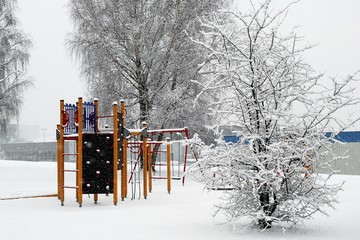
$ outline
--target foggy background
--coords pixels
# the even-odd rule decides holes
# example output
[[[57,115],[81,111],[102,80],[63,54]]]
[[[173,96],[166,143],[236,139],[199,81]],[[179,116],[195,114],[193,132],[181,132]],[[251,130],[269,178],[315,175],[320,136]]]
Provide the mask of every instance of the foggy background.
[[[73,30],[67,6],[68,0],[18,0],[18,9],[16,13],[23,31],[29,35],[33,43],[28,73],[34,80],[34,87],[26,92],[24,96],[24,103],[19,121],[20,127],[18,131],[19,138],[29,141],[55,140],[55,133],[56,125],[59,121],[59,102],[61,98],[67,102],[75,103],[80,96],[87,100],[85,83],[80,76],[79,66],[71,56],[65,45],[67,34]],[[307,62],[311,64],[316,71],[325,72],[327,76],[345,77],[360,69],[360,33],[358,29],[360,21],[360,0],[347,0],[343,1],[337,0],[302,0],[291,7],[283,27],[284,31],[290,31],[296,25],[297,36],[304,36],[303,43],[318,44],[304,56]],[[249,6],[249,0],[237,0],[239,9],[243,9]],[[273,5],[278,4],[285,5],[293,1],[285,0],[280,2],[274,0]],[[360,130],[360,123],[357,123],[352,129]],[[355,94],[360,95],[359,89]],[[360,109],[353,109],[359,113]]]

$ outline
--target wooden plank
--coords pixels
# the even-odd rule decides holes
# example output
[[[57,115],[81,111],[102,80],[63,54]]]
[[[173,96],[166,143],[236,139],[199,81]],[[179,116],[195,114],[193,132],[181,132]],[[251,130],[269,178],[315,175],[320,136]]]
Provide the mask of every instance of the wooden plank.
[[[49,194],[47,195],[42,195],[26,196],[12,197],[4,198],[0,198],[0,200],[13,200],[22,199],[37,198],[53,197],[58,197],[58,194]]]

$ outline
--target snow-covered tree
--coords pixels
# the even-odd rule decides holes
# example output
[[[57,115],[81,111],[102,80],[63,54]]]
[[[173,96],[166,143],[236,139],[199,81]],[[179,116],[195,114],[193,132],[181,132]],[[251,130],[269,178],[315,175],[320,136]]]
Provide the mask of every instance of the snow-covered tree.
[[[205,18],[225,1],[203,0],[169,0],[152,1],[144,0],[71,0],[70,5],[73,20],[75,24],[75,32],[69,37],[69,45],[74,54],[81,60],[83,73],[89,85],[91,95],[98,97],[107,105],[116,99],[122,98],[126,100],[128,112],[128,126],[133,122],[135,126],[139,126],[141,121],[147,121],[150,128],[165,128],[195,124],[205,117],[203,107],[191,108],[194,97],[198,94],[197,87],[191,80],[198,79],[199,64],[203,61],[205,56],[199,46],[190,40],[188,36],[202,30],[198,19]]]
[[[200,161],[192,167],[191,171],[198,180],[204,183],[208,189],[224,190],[223,201],[217,206],[219,211],[225,213],[229,221],[234,222],[241,218],[250,218],[262,228],[269,228],[274,221],[285,227],[292,226],[309,218],[315,213],[326,213],[326,207],[332,207],[336,200],[337,193],[343,184],[330,184],[329,179],[334,172],[331,166],[331,161],[345,157],[336,155],[332,150],[335,142],[332,136],[325,137],[326,130],[335,133],[344,129],[359,118],[358,117],[347,123],[336,118],[336,114],[350,106],[359,103],[359,99],[352,95],[352,82],[356,79],[353,75],[341,80],[335,79],[325,79],[322,74],[318,74],[303,59],[303,53],[311,47],[298,47],[299,42],[294,32],[284,36],[280,32],[280,27],[288,8],[274,14],[270,0],[266,0],[245,14],[231,11],[222,11],[214,15],[212,20],[201,22],[208,30],[199,38],[192,39],[205,48],[211,58],[207,65],[207,81],[197,83],[203,87],[200,95],[211,93],[218,99],[209,106],[209,112],[216,120],[217,124],[210,127],[220,135],[216,145],[207,146],[200,142],[201,152]],[[231,127],[240,140],[236,143],[226,143],[222,138],[222,130]]]
[[[29,39],[18,27],[16,18],[14,13],[14,9],[16,5],[16,0],[0,0],[0,129],[2,132],[6,132],[6,124],[13,118],[18,118],[20,109],[22,102],[22,95],[24,90],[31,85],[31,81],[25,76],[25,72],[29,58],[29,49],[31,45],[31,41]]]

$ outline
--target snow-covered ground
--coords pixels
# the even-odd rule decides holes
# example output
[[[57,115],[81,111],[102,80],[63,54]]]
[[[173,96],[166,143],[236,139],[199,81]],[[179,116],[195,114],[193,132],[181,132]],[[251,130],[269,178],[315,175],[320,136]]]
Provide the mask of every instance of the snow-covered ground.
[[[201,185],[187,178],[184,186],[178,181],[173,181],[172,191],[169,195],[166,190],[166,181],[158,180],[154,183],[153,190],[149,195],[147,199],[131,200],[131,192],[129,188],[129,197],[115,207],[112,203],[112,195],[106,196],[100,194],[98,205],[93,204],[93,200],[85,195],[83,207],[79,208],[75,200],[75,192],[71,190],[66,192],[65,206],[61,207],[59,201],[56,197],[12,200],[0,200],[0,240],[33,239],[40,240],[97,239],[176,240],[201,239],[212,240],[243,239],[328,239],[360,239],[360,176],[350,176],[338,175],[336,180],[346,180],[344,191],[339,194],[340,203],[335,210],[329,209],[330,217],[318,216],[313,220],[307,222],[306,227],[301,226],[283,233],[275,227],[265,232],[252,228],[243,229],[246,222],[240,223],[234,227],[227,224],[221,224],[222,218],[212,218],[213,204],[217,202],[220,192],[206,192]],[[56,194],[56,163],[37,163],[0,160],[0,198],[48,194]]]

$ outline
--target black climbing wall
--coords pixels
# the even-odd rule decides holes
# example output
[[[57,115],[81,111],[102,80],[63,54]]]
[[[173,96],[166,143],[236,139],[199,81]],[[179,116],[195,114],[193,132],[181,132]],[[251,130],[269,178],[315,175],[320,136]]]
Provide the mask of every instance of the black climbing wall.
[[[83,194],[105,193],[103,194],[113,193],[113,134],[83,134]]]

